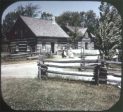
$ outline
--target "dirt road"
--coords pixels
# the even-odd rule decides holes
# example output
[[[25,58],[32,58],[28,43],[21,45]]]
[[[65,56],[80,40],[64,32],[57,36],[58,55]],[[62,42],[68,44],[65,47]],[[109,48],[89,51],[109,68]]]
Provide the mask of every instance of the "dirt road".
[[[23,78],[33,78],[37,77],[37,73],[38,69],[37,66],[37,62],[33,62],[35,61],[31,62],[26,63],[26,62],[15,64],[7,64],[1,65],[1,76],[4,77],[8,77]]]

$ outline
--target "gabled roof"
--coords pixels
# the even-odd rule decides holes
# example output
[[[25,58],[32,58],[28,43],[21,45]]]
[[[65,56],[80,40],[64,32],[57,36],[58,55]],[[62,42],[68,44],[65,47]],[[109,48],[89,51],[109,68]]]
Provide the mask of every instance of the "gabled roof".
[[[77,32],[79,37],[80,36],[85,36],[83,35],[87,32],[88,28],[78,27],[68,26],[67,24],[66,28],[69,28],[67,29],[74,33],[75,33],[76,30]],[[91,33],[90,32],[90,36],[94,38],[95,36]]]
[[[68,26],[69,25],[65,26],[72,32],[75,33],[73,32],[77,32],[79,36],[83,36],[87,30],[87,28],[78,27]]]
[[[53,21],[49,20],[45,20],[34,18],[22,16],[20,16],[20,17],[28,27],[35,35],[35,36],[40,37],[52,37],[65,38],[69,38],[69,37],[62,29],[56,22],[54,24]]]

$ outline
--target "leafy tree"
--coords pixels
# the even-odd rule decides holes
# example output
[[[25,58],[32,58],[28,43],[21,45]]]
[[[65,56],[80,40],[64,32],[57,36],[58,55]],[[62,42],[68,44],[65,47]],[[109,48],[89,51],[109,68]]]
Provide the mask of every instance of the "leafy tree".
[[[96,30],[96,38],[95,45],[100,52],[101,57],[106,59],[109,60],[116,54],[116,50],[119,46],[120,44],[121,46],[121,18],[118,12],[114,7],[107,3],[104,3],[102,2],[99,8],[100,10],[100,14],[99,25],[97,29]]]
[[[16,21],[19,15],[27,16],[32,17],[36,17],[38,15],[37,8],[38,10],[38,6],[37,5],[27,4],[25,7],[21,5],[16,8],[18,9],[14,10],[16,11],[10,12],[6,15],[4,21],[3,19],[2,30],[3,37],[7,37],[7,34],[10,30]]]
[[[97,28],[98,24],[98,18],[96,17],[96,13],[93,12],[93,10],[90,10],[86,12],[84,16],[85,27],[86,27],[91,31],[89,32],[94,33],[96,28]]]
[[[68,11],[63,13],[62,15],[58,16],[56,20],[57,20],[58,23],[62,26],[68,24],[71,26],[79,26],[91,28],[91,29],[95,27],[97,23],[97,20],[96,13],[95,13],[91,10],[90,10],[86,12],[83,11],[79,13],[80,12],[72,12]]]
[[[37,6],[39,5],[32,5],[31,3],[27,5],[24,7],[24,14],[22,11],[21,15],[22,14],[25,16],[34,17],[38,16],[38,12],[37,11],[39,7]]]
[[[57,23],[61,25],[62,26],[69,24],[71,26],[80,26],[80,19],[81,21],[80,14],[77,12],[72,12],[68,11],[66,12],[65,12],[61,15],[56,18]]]
[[[9,13],[8,13],[3,21],[2,27],[1,31],[2,29],[3,38],[6,38],[6,36],[9,31],[14,24],[16,20],[15,19],[16,17],[15,12],[11,12]]]
[[[49,13],[45,12],[44,11],[41,15],[41,19],[50,20],[52,20],[53,15]]]

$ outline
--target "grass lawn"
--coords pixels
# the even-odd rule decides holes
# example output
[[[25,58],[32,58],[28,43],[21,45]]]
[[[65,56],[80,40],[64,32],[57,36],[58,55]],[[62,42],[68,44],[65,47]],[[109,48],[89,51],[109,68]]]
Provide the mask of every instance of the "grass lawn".
[[[90,83],[79,81],[75,81],[59,79],[54,79],[40,80],[36,79],[12,78],[2,78],[1,81],[2,94],[5,101],[12,109],[18,110],[20,109],[25,110],[29,109],[30,110],[92,110],[90,111],[99,110],[104,110],[108,109],[112,106],[119,100],[120,94],[120,89],[114,86],[110,85],[101,85],[97,86]]]

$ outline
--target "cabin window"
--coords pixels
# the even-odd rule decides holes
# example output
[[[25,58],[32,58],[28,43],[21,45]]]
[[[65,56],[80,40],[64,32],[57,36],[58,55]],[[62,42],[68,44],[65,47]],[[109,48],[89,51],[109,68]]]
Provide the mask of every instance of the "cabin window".
[[[88,49],[88,43],[86,41],[85,45],[85,49]]]

